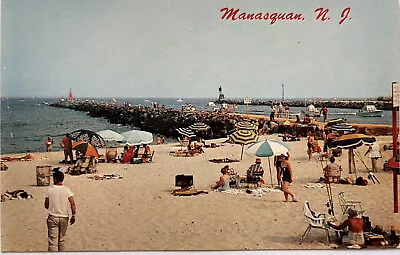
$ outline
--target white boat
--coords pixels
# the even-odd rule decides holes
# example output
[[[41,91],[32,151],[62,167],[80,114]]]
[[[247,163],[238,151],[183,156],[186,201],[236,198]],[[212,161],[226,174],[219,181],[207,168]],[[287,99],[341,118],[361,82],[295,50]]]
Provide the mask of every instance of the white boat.
[[[383,116],[382,111],[383,110],[379,110],[373,105],[365,105],[362,109],[357,112],[357,115],[364,117],[381,117]]]
[[[44,105],[49,105],[49,103],[45,101],[41,103]]]
[[[215,103],[211,101],[209,103],[208,101],[208,106],[212,107],[216,107]]]
[[[319,117],[320,115],[320,111],[318,109],[317,110],[313,104],[311,104],[305,108],[302,112],[305,114],[309,115],[311,117]]]
[[[178,102],[182,102],[184,100],[180,99],[175,100]]]

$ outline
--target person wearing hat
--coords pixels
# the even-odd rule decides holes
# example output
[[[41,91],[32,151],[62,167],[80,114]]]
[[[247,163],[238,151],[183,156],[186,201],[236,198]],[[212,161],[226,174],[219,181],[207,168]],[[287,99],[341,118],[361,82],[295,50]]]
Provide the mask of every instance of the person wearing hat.
[[[328,221],[327,224],[333,228],[338,230],[342,230],[346,228],[347,226],[348,230],[348,234],[342,238],[342,242],[345,244],[350,245],[363,245],[365,242],[363,233],[364,223],[363,219],[357,217],[357,211],[356,211],[352,209],[347,210],[348,218],[342,223],[340,225],[336,225]]]
[[[263,176],[264,171],[261,165],[261,159],[259,158],[257,158],[255,162],[255,164],[252,164],[247,171],[247,180],[252,180],[257,177]]]
[[[288,200],[289,194],[292,198],[293,203],[294,202],[298,202],[298,201],[295,197],[294,193],[290,190],[290,184],[292,183],[293,179],[293,175],[291,166],[288,160],[289,159],[289,155],[285,153],[286,154],[282,154],[278,157],[281,162],[282,180],[282,190],[284,193],[285,201],[283,202],[288,202]]]

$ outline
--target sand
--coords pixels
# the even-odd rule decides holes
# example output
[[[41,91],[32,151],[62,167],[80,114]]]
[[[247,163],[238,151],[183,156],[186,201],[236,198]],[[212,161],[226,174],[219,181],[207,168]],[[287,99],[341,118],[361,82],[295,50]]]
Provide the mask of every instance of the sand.
[[[309,201],[313,209],[326,213],[327,192],[325,188],[305,188],[303,184],[316,182],[322,174],[321,164],[315,156],[309,163],[306,152],[306,139],[299,142],[292,142],[291,158],[294,174],[292,189],[300,202],[283,203],[283,192],[266,192],[261,198],[250,194],[233,194],[211,191],[209,187],[219,178],[222,164],[210,163],[208,159],[225,157],[240,159],[241,146],[228,144],[217,148],[205,148],[205,153],[194,157],[187,158],[170,156],[169,153],[177,144],[153,145],[151,149],[155,150],[154,162],[140,165],[107,163],[101,163],[96,166],[100,174],[114,173],[122,175],[124,179],[108,180],[91,180],[86,175],[74,176],[66,175],[64,184],[74,192],[77,205],[76,225],[69,226],[67,234],[67,250],[72,251],[205,250],[254,250],[277,249],[329,249],[324,231],[313,229],[302,245],[297,243],[307,226],[303,213],[304,202]],[[1,251],[8,252],[47,251],[47,233],[46,222],[47,212],[43,205],[45,187],[36,186],[36,165],[63,166],[57,163],[63,159],[62,151],[49,153],[33,153],[34,160],[26,162],[6,162],[10,169],[1,172],[1,193],[7,190],[24,189],[33,195],[33,199],[23,200],[7,200],[1,204]],[[345,219],[341,212],[337,195],[342,190],[350,200],[362,200],[362,206],[374,225],[381,225],[387,230],[392,224],[400,228],[400,217],[393,212],[393,202],[392,173],[380,170],[376,175],[381,183],[363,186],[332,184],[337,220]],[[209,193],[186,197],[171,196],[176,174],[194,174],[194,188],[209,191]],[[243,160],[229,165],[243,175],[256,158],[245,154]],[[343,176],[349,176],[347,169],[347,152],[337,159],[344,168]],[[266,171],[265,178],[267,188],[270,181],[267,158],[262,158],[262,165]],[[357,157],[358,174],[366,178],[368,172]],[[390,159],[392,151],[382,151],[384,158],[379,161],[379,165],[382,169],[383,159]],[[379,137],[382,146],[391,141],[391,137]],[[363,146],[358,149],[363,156],[368,147]],[[369,168],[370,162],[368,157],[363,157]],[[225,139],[218,139],[218,144]],[[274,135],[267,138],[278,138]],[[275,177],[275,169],[271,170]]]

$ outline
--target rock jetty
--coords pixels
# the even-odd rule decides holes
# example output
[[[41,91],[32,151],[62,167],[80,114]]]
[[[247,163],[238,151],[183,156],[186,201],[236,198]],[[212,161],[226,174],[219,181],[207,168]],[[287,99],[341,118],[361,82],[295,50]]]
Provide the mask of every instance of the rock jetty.
[[[312,104],[316,107],[321,107],[325,106],[328,108],[342,108],[357,109],[361,109],[364,105],[369,104],[375,105],[378,109],[385,110],[392,110],[392,103],[391,99],[381,97],[376,99],[362,100],[284,100],[283,104],[292,107],[305,107]],[[250,105],[268,105],[272,106],[274,104],[279,104],[282,100],[265,100],[253,99]],[[214,101],[214,103],[222,104],[223,103],[240,105],[244,105],[243,99],[219,99]]]
[[[322,123],[316,123],[310,126],[297,124],[292,122],[289,124],[283,119],[278,119],[278,123],[270,122],[268,117],[260,115],[249,115],[229,113],[221,113],[180,109],[167,108],[166,106],[156,106],[148,107],[140,105],[120,104],[113,102],[102,102],[77,100],[69,101],[65,100],[50,104],[50,106],[71,109],[73,110],[87,112],[88,116],[106,118],[111,124],[120,124],[125,126],[129,126],[133,129],[138,129],[147,131],[157,135],[162,135],[168,137],[179,137],[176,128],[187,127],[197,122],[203,122],[211,127],[207,133],[203,133],[202,136],[207,139],[223,138],[232,133],[235,129],[235,122],[251,119],[257,125],[260,132],[273,133],[277,132],[282,133],[287,133],[300,136],[306,136],[307,132],[311,130],[316,131],[322,130]],[[373,125],[364,125],[360,128],[359,132],[367,134],[384,135],[391,133],[391,127],[387,125],[383,127],[379,126],[379,132],[375,132]]]

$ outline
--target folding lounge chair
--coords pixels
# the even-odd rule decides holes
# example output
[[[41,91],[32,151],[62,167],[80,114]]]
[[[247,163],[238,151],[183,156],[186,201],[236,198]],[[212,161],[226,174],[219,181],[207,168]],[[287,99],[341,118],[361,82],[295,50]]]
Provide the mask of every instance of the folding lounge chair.
[[[304,239],[309,233],[312,228],[315,228],[324,230],[327,236],[328,243],[330,242],[330,238],[328,229],[329,227],[327,224],[326,218],[326,214],[319,213],[312,210],[311,209],[308,201],[306,201],[304,205],[303,211],[305,218],[308,223],[308,225],[305,231],[299,241],[300,246],[301,245]]]
[[[341,209],[343,214],[346,214],[349,209],[353,209],[357,211],[359,215],[360,213],[362,216],[365,211],[362,209],[361,202],[362,201],[346,200],[344,193],[345,192],[340,192],[338,195],[339,200]],[[355,208],[358,207],[359,207],[359,209]]]

